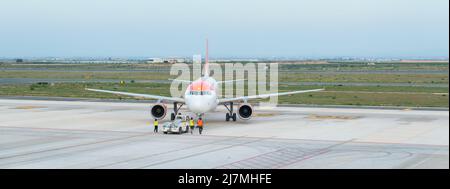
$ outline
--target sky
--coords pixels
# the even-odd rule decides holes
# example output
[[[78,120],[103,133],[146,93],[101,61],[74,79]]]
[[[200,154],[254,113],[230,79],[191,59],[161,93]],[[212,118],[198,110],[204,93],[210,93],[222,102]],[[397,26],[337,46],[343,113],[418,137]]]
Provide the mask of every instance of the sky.
[[[209,39],[211,57],[303,57],[316,58],[349,57],[406,58],[448,58],[449,46],[449,0],[188,0],[0,0],[0,57],[187,57],[205,52],[205,38]]]

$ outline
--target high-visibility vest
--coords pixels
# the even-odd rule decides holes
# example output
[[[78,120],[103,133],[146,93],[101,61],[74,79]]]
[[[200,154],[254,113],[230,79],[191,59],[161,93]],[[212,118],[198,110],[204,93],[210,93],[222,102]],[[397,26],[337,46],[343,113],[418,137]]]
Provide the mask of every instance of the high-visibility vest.
[[[154,126],[158,126],[158,121],[154,121]]]
[[[202,120],[198,120],[197,126],[198,125],[200,127],[204,126],[203,125],[203,121]]]
[[[194,120],[190,120],[190,126],[194,126]]]

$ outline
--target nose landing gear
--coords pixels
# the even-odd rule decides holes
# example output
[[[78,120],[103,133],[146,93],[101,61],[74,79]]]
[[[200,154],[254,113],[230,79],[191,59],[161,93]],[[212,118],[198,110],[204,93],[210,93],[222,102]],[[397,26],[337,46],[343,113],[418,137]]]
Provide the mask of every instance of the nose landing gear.
[[[171,113],[171,121],[175,120],[175,119],[178,114],[178,112],[180,109],[184,104],[181,104],[179,107],[177,102],[176,102],[173,103],[174,109],[174,113]]]
[[[229,112],[230,113],[226,113],[226,120],[227,122],[230,121],[231,118],[233,121],[236,121],[236,113],[233,112],[233,102],[230,102],[229,104],[229,108],[227,104],[224,104],[224,105],[227,109]]]

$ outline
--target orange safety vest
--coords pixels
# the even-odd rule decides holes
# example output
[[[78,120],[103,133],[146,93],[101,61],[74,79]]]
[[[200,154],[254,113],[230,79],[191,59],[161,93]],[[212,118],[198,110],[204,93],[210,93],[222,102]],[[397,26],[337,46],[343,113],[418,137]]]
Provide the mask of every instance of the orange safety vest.
[[[201,127],[203,126],[203,121],[202,120],[198,120],[197,124],[200,128]]]

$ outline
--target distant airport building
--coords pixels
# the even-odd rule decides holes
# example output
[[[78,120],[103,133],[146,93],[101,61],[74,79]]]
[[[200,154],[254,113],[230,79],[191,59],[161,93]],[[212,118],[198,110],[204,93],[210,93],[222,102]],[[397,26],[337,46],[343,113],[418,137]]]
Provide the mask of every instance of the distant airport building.
[[[147,61],[147,63],[162,63],[163,61],[163,59],[159,58],[149,58]]]

